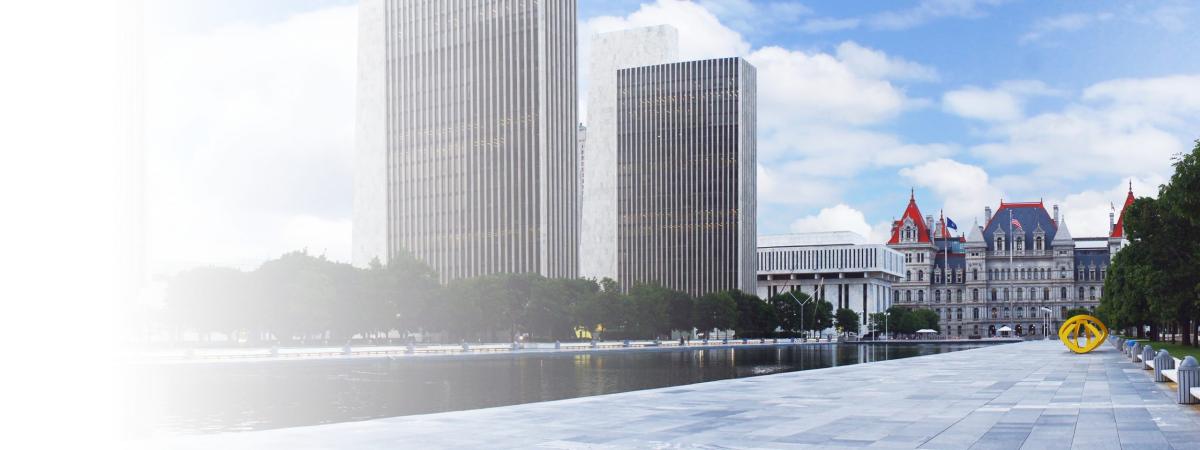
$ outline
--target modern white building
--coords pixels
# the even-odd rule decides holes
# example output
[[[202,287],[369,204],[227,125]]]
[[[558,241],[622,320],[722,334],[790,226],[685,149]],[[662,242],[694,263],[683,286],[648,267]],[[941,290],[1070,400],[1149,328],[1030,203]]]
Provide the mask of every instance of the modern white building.
[[[764,236],[758,239],[757,262],[758,272],[757,295],[765,299],[786,291],[799,291],[831,303],[835,309],[848,308],[859,314],[863,324],[867,323],[869,314],[886,311],[892,304],[890,297],[892,284],[901,280],[905,272],[905,255],[882,244],[868,244],[863,236],[848,231],[836,231]]]
[[[618,278],[617,245],[618,238],[617,193],[617,72],[621,69],[675,62],[678,60],[678,34],[675,28],[665,25],[595,34],[592,38],[590,48],[586,138],[583,142],[581,192],[580,276],[592,278]]]
[[[756,69],[746,61],[736,57],[627,68],[617,72],[617,159],[617,280],[625,290],[638,283],[653,283],[698,296],[711,292],[735,289],[751,292],[755,285],[756,189]]]
[[[576,4],[574,0],[496,2],[364,0],[359,5],[357,112],[353,241],[353,262],[361,266],[378,257],[383,263],[398,252],[409,252],[432,266],[443,280],[496,273],[538,273],[553,277],[572,277],[578,274],[578,249],[576,57]]]

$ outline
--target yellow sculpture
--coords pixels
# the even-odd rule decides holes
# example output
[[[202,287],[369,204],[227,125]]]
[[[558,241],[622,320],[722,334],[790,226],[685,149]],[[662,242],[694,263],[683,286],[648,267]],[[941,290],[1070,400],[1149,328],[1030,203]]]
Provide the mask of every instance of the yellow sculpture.
[[[1090,352],[1099,346],[1107,337],[1108,331],[1105,325],[1098,319],[1090,315],[1076,315],[1064,322],[1060,328],[1058,333],[1061,341],[1072,351],[1079,354]],[[1084,337],[1084,345],[1079,345],[1079,337]]]

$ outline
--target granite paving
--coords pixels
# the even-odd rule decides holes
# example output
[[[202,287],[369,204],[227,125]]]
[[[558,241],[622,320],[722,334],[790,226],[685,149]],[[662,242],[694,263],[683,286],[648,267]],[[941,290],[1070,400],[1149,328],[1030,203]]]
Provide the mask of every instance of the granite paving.
[[[1071,353],[1058,341],[1033,341],[904,359],[556,401],[493,408],[273,430],[168,438],[129,443],[141,448],[555,448],[559,449],[688,448],[740,449],[801,448],[976,449],[1200,449],[1200,407],[1176,404],[1173,384],[1153,382],[1152,377],[1107,344],[1084,356]]]

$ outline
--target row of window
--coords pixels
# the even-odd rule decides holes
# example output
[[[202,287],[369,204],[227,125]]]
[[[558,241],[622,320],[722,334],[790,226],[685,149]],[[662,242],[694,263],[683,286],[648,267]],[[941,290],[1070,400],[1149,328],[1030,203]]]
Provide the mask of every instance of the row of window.
[[[981,308],[977,307],[971,308],[971,320],[992,319],[1011,319],[1038,318],[1043,318],[1044,316],[1038,307],[1027,307],[1018,306],[1014,308],[1004,307]],[[964,321],[964,308],[957,308],[935,308],[934,310],[941,321]],[[1067,305],[1056,308],[1051,308],[1050,319],[1062,319],[1066,317],[1068,310]]]
[[[1048,286],[1040,289],[1032,287],[1027,289],[1019,286],[1015,291],[1015,300],[1052,300],[1051,296],[1052,290]],[[949,290],[934,289],[932,295],[932,303],[938,303],[963,302],[964,289]],[[1095,285],[1090,287],[1077,287],[1077,299],[1096,300],[1100,292]],[[989,301],[1011,301],[1009,288],[991,288],[988,297]],[[893,302],[900,303],[912,303],[914,290],[898,290],[893,290]],[[1066,286],[1059,289],[1057,300],[1067,300],[1070,291]],[[981,301],[981,289],[976,288],[970,291],[971,301]],[[925,290],[915,290],[916,296],[916,303],[925,303]]]
[[[1004,269],[988,269],[988,279],[993,280],[1049,280],[1052,276],[1052,268],[1006,268]],[[1104,280],[1106,273],[1106,266],[1091,266],[1087,267],[1078,267],[1075,280],[1088,281],[1095,281]],[[941,268],[934,271],[934,282],[939,283],[947,282],[952,283],[963,283],[963,269],[956,269],[950,272],[950,279],[945,280],[942,275]],[[979,269],[971,269],[971,281],[979,281]],[[1064,266],[1059,271],[1059,279],[1067,279],[1067,270]],[[925,281],[924,270],[918,270],[916,281]],[[906,281],[913,281],[913,274],[911,270],[906,270]]]

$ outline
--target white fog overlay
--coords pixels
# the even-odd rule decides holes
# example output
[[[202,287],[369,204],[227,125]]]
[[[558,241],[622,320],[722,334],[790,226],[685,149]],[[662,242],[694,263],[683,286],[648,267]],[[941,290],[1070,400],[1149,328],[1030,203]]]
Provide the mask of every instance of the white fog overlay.
[[[1200,19],[1200,6],[1184,0],[1051,3],[1010,0],[904,0],[889,2],[806,0],[119,0],[66,2],[14,1],[0,15],[0,47],[8,62],[0,73],[0,191],[3,195],[5,339],[12,363],[5,384],[7,447],[228,448],[421,446],[429,448],[872,447],[914,448],[1053,447],[1188,448],[1199,429],[1200,287],[1200,58],[1190,25]]]

